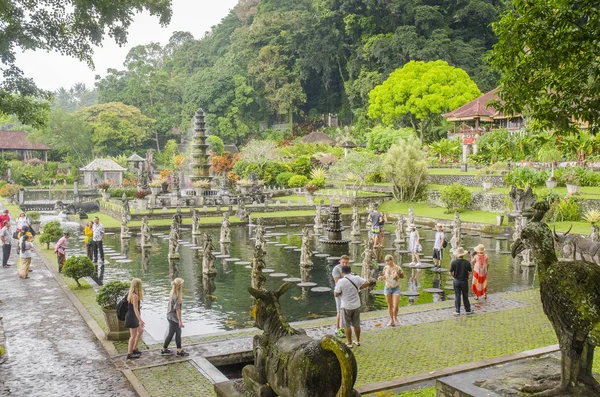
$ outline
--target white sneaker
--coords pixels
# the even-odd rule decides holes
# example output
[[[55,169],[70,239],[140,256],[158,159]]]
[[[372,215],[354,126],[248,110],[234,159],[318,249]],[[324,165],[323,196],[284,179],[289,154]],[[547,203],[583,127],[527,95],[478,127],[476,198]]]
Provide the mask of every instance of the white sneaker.
[[[455,317],[456,316],[459,316],[460,314],[460,312],[454,312]]]

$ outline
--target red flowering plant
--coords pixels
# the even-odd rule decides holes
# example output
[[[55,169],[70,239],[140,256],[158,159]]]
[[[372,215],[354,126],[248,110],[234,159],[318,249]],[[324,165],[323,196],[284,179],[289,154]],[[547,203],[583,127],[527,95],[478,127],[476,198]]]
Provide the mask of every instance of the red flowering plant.
[[[134,194],[135,198],[139,199],[143,199],[150,194],[150,192],[146,190],[137,190]]]

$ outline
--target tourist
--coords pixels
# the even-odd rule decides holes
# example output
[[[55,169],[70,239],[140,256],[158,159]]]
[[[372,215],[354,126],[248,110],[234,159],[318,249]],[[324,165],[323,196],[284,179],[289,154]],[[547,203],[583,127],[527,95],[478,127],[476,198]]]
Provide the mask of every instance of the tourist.
[[[94,221],[92,228],[92,236],[93,258],[93,263],[97,265],[103,265],[104,261],[103,239],[104,235],[104,229],[103,225],[99,222],[99,218],[95,216]],[[98,263],[98,254],[100,254],[100,263]]]
[[[445,239],[445,236],[442,230],[442,224],[437,222],[436,226],[436,230],[433,251],[433,261],[435,267],[439,267],[442,265],[443,257],[443,251]]]
[[[66,189],[67,187],[67,183],[66,179],[63,179],[63,189]]]
[[[342,271],[342,267],[349,265],[349,255],[342,255],[340,258],[339,264],[334,267],[332,271],[332,276],[334,280],[334,285],[338,286],[337,285],[339,281],[343,276]],[[336,315],[335,328],[334,335],[338,337],[344,337],[344,329],[340,327],[341,307],[341,298],[338,296],[335,297],[336,307]]]
[[[387,222],[387,218],[385,214],[382,212],[380,212],[381,215],[379,219],[379,229],[380,231],[378,239],[379,239],[378,244],[379,248],[384,246],[385,232],[385,222]]]
[[[57,180],[58,179],[54,178],[52,180],[52,187],[56,187],[57,185]]]
[[[411,265],[420,265],[420,258],[419,254],[422,250],[420,242],[420,236],[414,224],[412,224],[408,227],[410,228],[409,239],[408,249],[412,255],[412,260]]]
[[[65,232],[63,236],[58,241],[55,245],[54,253],[57,255],[58,268],[58,272],[61,273],[63,267],[66,260],[66,252],[68,244],[68,240],[70,236],[70,232]]]
[[[86,225],[84,229],[84,242],[86,250],[86,253],[89,259],[93,261],[93,243],[92,245],[93,239],[93,225],[94,225],[93,221],[89,221]]]
[[[20,262],[19,277],[25,279],[29,278],[28,274],[30,271],[30,266],[32,258],[33,243],[33,235],[29,232],[25,232],[20,238],[19,242],[20,252]]]
[[[181,336],[183,325],[181,314],[182,302],[182,295],[184,280],[181,278],[176,278],[172,283],[172,289],[170,294],[170,298],[167,311],[167,318],[169,325],[169,331],[161,350],[161,354],[169,354],[173,352],[167,348],[168,347],[174,335],[177,348],[176,356],[188,356],[189,354],[182,349],[181,342]]]
[[[460,315],[461,299],[462,298],[465,310],[467,314],[471,314],[472,312],[468,296],[468,277],[471,270],[471,263],[467,260],[463,258],[466,253],[462,247],[458,247],[455,251],[455,255],[457,259],[455,259],[451,262],[450,269],[450,273],[454,278],[453,284],[455,295],[455,315]]]
[[[341,298],[341,311],[345,328],[346,342],[346,346],[352,349],[352,331],[354,331],[356,340],[353,344],[360,346],[360,304],[359,290],[368,287],[370,282],[356,275],[352,275],[350,266],[343,266],[342,271],[343,276],[336,285],[334,295]]]
[[[130,336],[128,344],[128,350],[127,359],[138,359],[141,355],[141,351],[138,350],[138,344],[143,332],[145,324],[141,317],[141,307],[140,302],[143,301],[143,292],[141,280],[138,278],[134,278],[131,283],[127,298],[128,304],[128,309],[125,318],[125,327],[130,329]]]
[[[488,257],[485,253],[485,248],[483,244],[479,244],[474,248],[475,254],[472,258],[473,270],[472,289],[475,295],[475,300],[477,300],[483,296],[487,300],[487,285],[488,263]]]
[[[386,265],[378,279],[381,280],[385,280],[384,292],[388,307],[388,311],[390,319],[388,326],[393,326],[400,323],[400,322],[397,316],[398,310],[398,305],[400,294],[399,280],[404,277],[404,273],[400,266],[399,266],[394,263],[394,259],[392,255],[386,255],[385,260]]]
[[[10,220],[6,220],[3,222],[3,226],[0,230],[0,239],[3,245],[3,251],[2,264],[3,268],[7,268],[11,266],[8,262],[10,256],[12,245],[11,246],[12,238],[11,227]]]
[[[10,210],[6,209],[0,215],[0,228],[3,226],[5,221],[10,220],[10,216],[9,211]]]
[[[373,240],[373,248],[378,248],[380,231],[381,231],[379,224],[381,220],[381,216],[382,214],[378,211],[375,205],[372,210],[368,215],[369,225],[370,232]]]
[[[22,231],[23,231],[24,227],[31,227],[31,223],[29,219],[26,215],[25,212],[21,212],[19,216],[16,221],[16,229],[19,234],[19,238]]]
[[[40,190],[42,187],[42,182],[39,178],[37,181],[37,186]]]

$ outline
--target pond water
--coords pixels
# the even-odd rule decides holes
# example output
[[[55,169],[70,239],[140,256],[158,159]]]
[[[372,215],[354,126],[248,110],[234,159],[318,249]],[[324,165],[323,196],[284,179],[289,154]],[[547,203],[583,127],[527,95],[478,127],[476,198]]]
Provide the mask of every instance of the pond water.
[[[250,327],[251,298],[246,289],[250,286],[251,270],[248,264],[235,262],[252,262],[253,245],[249,227],[233,227],[231,231],[230,258],[216,258],[215,263],[217,274],[212,283],[207,283],[202,274],[201,253],[194,249],[194,244],[200,245],[200,241],[187,230],[183,230],[178,275],[185,280],[183,305],[184,335],[197,335]],[[142,251],[139,245],[139,238],[132,237],[128,246],[122,247],[118,234],[105,236],[106,258],[110,263],[105,266],[104,282],[117,279],[128,280],[135,276],[141,278],[144,286],[144,297],[142,312],[147,332],[158,341],[163,338],[167,328],[166,313],[171,281],[169,264],[167,259],[168,245],[168,236],[156,232],[152,238],[152,247],[144,252],[148,255],[147,265],[143,265]],[[463,246],[471,248],[480,243],[485,244],[490,261],[489,293],[530,288],[533,282],[533,272],[514,264],[510,256],[504,253],[509,250],[510,241],[504,236],[482,237],[477,233],[463,236]],[[267,274],[266,288],[274,291],[282,282],[282,277],[271,277],[270,274],[283,273],[290,277],[300,277],[300,252],[289,247],[300,248],[302,225],[287,227],[283,226],[267,226],[268,238],[266,264],[273,272]],[[289,322],[336,315],[332,289],[328,292],[314,292],[309,288],[294,287],[281,298],[281,303]],[[412,303],[417,304],[431,302],[434,298],[431,294],[420,290],[434,286],[444,288],[449,280],[447,275],[439,276],[427,270],[420,270],[417,288],[421,293]],[[310,274],[310,280],[319,286],[333,288],[332,267],[338,261],[328,261],[325,256],[313,255],[314,268]],[[313,251],[337,257],[347,252],[359,265],[362,261],[363,245],[337,246],[319,243],[316,235],[313,239]],[[434,231],[420,229],[424,254],[431,255]],[[372,299],[364,306],[364,310],[385,309],[386,305],[382,295]],[[82,236],[70,240],[70,256],[83,254]],[[202,230],[212,235],[216,251],[221,250],[218,243],[219,228]],[[131,262],[121,262],[110,257],[124,253]],[[385,246],[391,248],[395,237],[391,234],[385,237]],[[401,290],[407,290],[409,281],[407,276],[401,283]],[[359,275],[362,269],[354,264],[353,271]],[[409,304],[408,298],[402,296],[401,305]],[[444,261],[444,267],[449,268],[448,254]],[[410,262],[409,257],[405,255],[403,263]],[[349,230],[345,230],[344,237],[349,238]],[[410,269],[405,268],[406,275],[410,275]],[[368,234],[364,230],[362,239]],[[391,224],[388,232],[393,232]]]

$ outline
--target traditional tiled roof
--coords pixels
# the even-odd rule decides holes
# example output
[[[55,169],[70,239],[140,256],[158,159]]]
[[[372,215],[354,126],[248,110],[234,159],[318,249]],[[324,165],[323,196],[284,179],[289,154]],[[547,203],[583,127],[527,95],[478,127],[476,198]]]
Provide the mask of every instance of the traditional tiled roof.
[[[233,154],[239,153],[239,148],[238,150],[237,146],[232,144],[233,145],[224,145],[224,151],[228,153]]]
[[[309,134],[303,137],[302,140],[305,143],[323,143],[331,146],[335,145],[335,140],[324,133],[320,131],[314,131]]]
[[[0,131],[0,149],[5,150],[32,150],[45,151],[53,149],[51,147],[41,143],[32,143],[28,141],[27,137],[27,133],[23,131]]]
[[[144,161],[146,160],[135,153],[134,154],[130,156],[127,160],[129,162],[137,162]]]
[[[122,167],[112,159],[96,159],[81,169],[81,171],[92,171],[96,170],[107,171],[126,171],[127,169]]]
[[[499,99],[497,94],[499,89],[497,88],[491,91],[490,91],[468,103],[454,110],[442,115],[450,121],[454,121],[471,120],[477,118],[489,121],[493,121],[493,119],[504,118],[508,117],[500,111],[495,109],[490,103]]]

